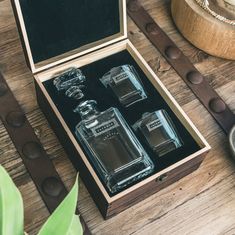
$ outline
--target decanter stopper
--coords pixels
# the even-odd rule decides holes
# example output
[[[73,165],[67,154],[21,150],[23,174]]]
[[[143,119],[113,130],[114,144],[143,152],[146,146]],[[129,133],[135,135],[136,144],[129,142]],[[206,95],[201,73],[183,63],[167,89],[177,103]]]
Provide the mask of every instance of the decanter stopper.
[[[86,77],[85,77],[80,69],[74,68],[70,68],[62,74],[54,79],[53,83],[56,88],[58,91],[67,90],[71,87],[73,86],[77,86],[82,84],[86,81]]]
[[[86,100],[88,101],[84,101],[79,104],[74,110],[74,112],[80,114],[80,115],[82,119],[86,119],[90,117],[98,114],[99,112],[97,108],[97,102],[94,100]]]

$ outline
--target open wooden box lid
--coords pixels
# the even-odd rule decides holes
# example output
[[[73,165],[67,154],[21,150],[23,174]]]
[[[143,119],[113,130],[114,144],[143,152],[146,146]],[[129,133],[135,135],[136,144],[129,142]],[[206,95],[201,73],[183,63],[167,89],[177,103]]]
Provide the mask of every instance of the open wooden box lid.
[[[127,38],[126,7],[126,0],[48,0],[12,0],[13,6],[22,40],[25,51],[25,56],[29,66],[33,73],[36,73],[67,61],[121,40]]]

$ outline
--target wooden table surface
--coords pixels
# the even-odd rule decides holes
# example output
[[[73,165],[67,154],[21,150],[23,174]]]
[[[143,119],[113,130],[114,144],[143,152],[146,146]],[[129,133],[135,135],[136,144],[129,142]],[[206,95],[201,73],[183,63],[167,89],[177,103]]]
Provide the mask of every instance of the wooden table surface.
[[[108,221],[104,221],[82,182],[80,187],[79,206],[81,212],[93,234],[112,235],[126,235],[131,234],[156,235],[161,234],[168,235],[200,234],[204,235],[227,234],[235,234],[235,163],[230,157],[227,138],[209,114],[192,93],[181,79],[139,30],[132,21],[128,19],[129,38],[144,57],[208,141],[212,148],[199,170],[167,188],[159,192]],[[39,108],[36,101],[32,74],[26,66],[11,7],[9,0],[0,0],[0,68],[40,139],[59,173],[68,188],[70,188],[75,179],[76,172],[67,157],[64,151]],[[210,56],[190,45],[177,31],[170,16],[170,0],[141,0],[141,2],[153,17],[206,77],[235,113],[235,62],[221,59]],[[30,234],[35,234],[48,216],[48,212],[9,137],[3,125],[0,123],[0,163],[7,169],[22,193],[25,206],[25,230]]]

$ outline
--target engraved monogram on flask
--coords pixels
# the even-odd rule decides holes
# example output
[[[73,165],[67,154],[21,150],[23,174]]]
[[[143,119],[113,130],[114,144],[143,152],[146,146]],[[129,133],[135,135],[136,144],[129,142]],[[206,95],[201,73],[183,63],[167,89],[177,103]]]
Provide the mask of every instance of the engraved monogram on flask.
[[[127,79],[127,74],[124,72],[121,73],[113,77],[114,82],[117,84],[122,81],[126,79]]]
[[[161,125],[162,127],[162,124],[160,120],[158,119],[156,120],[155,120],[151,122],[146,125],[149,131],[152,131],[160,127]]]
[[[96,137],[105,133],[119,126],[116,120],[114,119],[111,120],[106,122],[105,122],[97,126],[98,127],[91,128],[91,130]]]

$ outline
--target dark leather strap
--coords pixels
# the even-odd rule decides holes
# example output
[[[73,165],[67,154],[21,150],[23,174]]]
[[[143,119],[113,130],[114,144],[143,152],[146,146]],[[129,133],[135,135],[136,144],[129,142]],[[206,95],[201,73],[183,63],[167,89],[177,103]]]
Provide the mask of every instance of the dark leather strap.
[[[157,24],[144,8],[140,4],[137,0],[127,0],[127,6],[128,14],[136,24],[157,49],[158,49],[168,62],[175,70],[186,83],[210,113],[225,132],[227,135],[235,124],[235,115],[211,86],[203,76],[194,66],[189,60],[169,37],[165,33]]]
[[[33,129],[28,121],[25,116],[13,94],[7,84],[4,78],[0,72],[0,115],[1,119],[24,163],[43,200],[47,207],[50,212],[53,212],[59,204],[60,204],[67,194],[67,191],[54,166],[42,146]],[[90,234],[89,230],[82,217],[81,221],[84,230],[84,234]],[[77,210],[77,215],[80,212]]]

